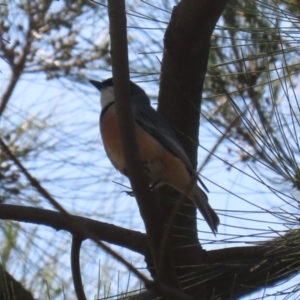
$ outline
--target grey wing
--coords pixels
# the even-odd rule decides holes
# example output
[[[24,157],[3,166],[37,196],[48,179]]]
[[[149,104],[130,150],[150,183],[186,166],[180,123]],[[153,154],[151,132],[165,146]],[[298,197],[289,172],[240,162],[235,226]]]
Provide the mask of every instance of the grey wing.
[[[172,128],[164,118],[149,105],[143,103],[136,101],[138,102],[133,101],[133,112],[135,120],[140,126],[152,136],[156,139],[166,148],[176,156],[182,160],[191,174],[194,174],[195,172],[190,160],[185,151],[177,139],[175,133]],[[207,192],[209,191],[204,184],[198,176],[196,177]]]

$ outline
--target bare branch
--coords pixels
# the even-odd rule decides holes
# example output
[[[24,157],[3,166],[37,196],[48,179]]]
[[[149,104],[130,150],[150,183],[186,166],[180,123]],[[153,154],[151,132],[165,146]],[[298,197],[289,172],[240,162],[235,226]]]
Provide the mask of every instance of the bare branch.
[[[85,227],[76,220],[51,196],[47,190],[45,190],[35,178],[33,178],[27,170],[14,155],[0,137],[0,146],[18,167],[26,177],[32,186],[36,188],[39,193],[46,199],[56,208],[62,213],[65,219],[74,232],[81,236],[86,236],[93,241],[105,251],[125,266],[134,274],[141,280],[142,280],[147,288],[154,291],[159,294],[172,297],[172,299],[185,300],[190,300],[194,298],[187,296],[180,291],[172,289],[159,282],[149,280],[130,263],[117,253],[101,241]]]
[[[1,299],[30,300],[35,300],[32,294],[27,290],[23,287],[23,285],[7,272],[3,267],[3,265],[0,265],[0,295]]]
[[[210,47],[210,38],[217,22],[226,5],[226,0],[219,1],[201,0],[183,0],[173,9],[172,16],[166,31],[164,39],[164,55],[162,60],[158,111],[179,131],[179,139],[189,155],[195,167],[196,166],[200,111],[200,107],[203,87],[207,66]]]
[[[82,242],[82,238],[80,237],[75,234],[72,239],[71,256],[71,266],[73,281],[74,287],[76,294],[78,300],[86,300],[86,296],[85,295],[81,276],[80,263],[80,250]]]
[[[146,254],[148,246],[146,235],[140,232],[127,229],[87,218],[72,215],[72,219],[76,220],[77,223],[81,224],[87,228],[87,230],[100,239],[109,243],[120,246],[141,254]],[[74,234],[76,233],[60,212],[53,211],[39,208],[2,204],[0,207],[0,219],[5,220],[10,220],[48,226],[56,230],[64,230]],[[84,239],[88,239],[88,236],[80,236]]]
[[[148,239],[152,256],[155,264],[158,277],[160,281],[173,287],[179,288],[179,285],[172,257],[172,253],[167,241],[164,254],[164,259],[160,261],[160,246],[163,238],[164,228],[163,220],[159,202],[151,195],[145,174],[142,169],[141,158],[138,149],[132,110],[130,102],[129,87],[129,74],[128,61],[127,38],[126,22],[125,1],[108,1],[108,2],[108,9],[110,21],[110,28],[112,55],[112,61],[117,114],[124,155],[127,169],[132,187],[138,203],[141,215],[145,224]],[[158,265],[162,261],[162,266]]]

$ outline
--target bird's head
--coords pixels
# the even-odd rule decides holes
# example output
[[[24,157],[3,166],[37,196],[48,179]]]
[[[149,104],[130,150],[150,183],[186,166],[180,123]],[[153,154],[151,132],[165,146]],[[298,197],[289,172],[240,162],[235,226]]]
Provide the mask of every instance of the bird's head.
[[[93,85],[101,92],[101,96],[100,100],[102,108],[106,107],[110,103],[115,101],[114,92],[113,78],[109,78],[101,82],[93,80],[89,80],[89,82]],[[147,99],[147,103],[151,104],[150,103],[149,99],[144,90],[136,84],[131,81],[130,82],[130,93],[131,99],[140,99],[140,101],[145,101],[143,100]]]

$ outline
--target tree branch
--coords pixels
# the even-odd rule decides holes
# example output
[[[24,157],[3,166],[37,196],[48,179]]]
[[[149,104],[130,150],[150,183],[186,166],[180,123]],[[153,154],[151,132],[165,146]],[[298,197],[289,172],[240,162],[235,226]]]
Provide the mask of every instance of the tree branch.
[[[82,238],[78,236],[75,234],[72,239],[71,256],[71,265],[73,281],[75,292],[76,292],[77,300],[85,300],[87,299],[85,295],[81,276],[80,263],[80,250],[82,242]]]
[[[207,251],[205,259],[199,267],[194,269],[195,272],[200,269],[207,268],[210,273],[210,279],[197,277],[199,283],[202,279],[207,283],[208,294],[218,295],[222,299],[227,299],[233,293],[234,297],[242,296],[265,286],[270,286],[278,281],[283,280],[297,273],[300,266],[298,257],[300,251],[300,247],[297,241],[300,234],[299,229],[279,238],[275,239],[260,246],[242,247],[237,247]],[[93,220],[77,216],[71,216],[79,223],[86,227],[90,232],[102,240],[128,249],[144,255],[149,252],[146,236],[142,233]],[[61,213],[53,211],[37,208],[2,204],[0,207],[0,219],[17,221],[48,226],[56,230],[66,230],[72,234],[75,233],[70,226]],[[198,254],[191,249],[188,255],[193,256]],[[231,289],[233,281],[235,284],[234,289]],[[88,236],[82,236],[84,240]]]
[[[125,8],[125,2],[120,0],[110,0],[108,3],[108,9],[110,24],[111,48],[114,88],[119,129],[122,143],[122,149],[126,163],[126,167],[134,194],[135,194],[142,218],[144,222],[151,253],[156,268],[158,280],[179,290],[179,284],[173,262],[171,249],[167,240],[163,260],[160,260],[160,246],[163,238],[164,228],[162,214],[159,202],[151,195],[146,176],[143,172],[140,153],[139,153],[132,110],[130,100],[128,59],[126,15]],[[158,265],[161,261],[162,265]]]
[[[10,150],[0,137],[0,145],[3,150],[22,172],[33,187],[37,189],[38,192],[63,214],[63,216],[68,223],[74,232],[80,236],[86,236],[93,241],[105,251],[126,267],[130,271],[143,281],[146,287],[160,295],[171,297],[175,300],[191,300],[192,298],[186,295],[179,290],[173,289],[160,282],[150,280],[143,274],[134,267],[126,260],[120,255],[111,249],[111,248],[101,241],[84,226],[71,216],[50,194],[47,190],[43,188],[40,184],[27,170],[15,156]]]
[[[206,72],[210,47],[210,39],[216,24],[226,5],[227,0],[182,0],[173,10],[164,38],[164,54],[162,60],[158,110],[169,122],[174,128],[178,130],[177,135],[180,141],[190,158],[195,168],[197,163],[197,153],[199,129],[200,107],[204,80]],[[191,206],[183,205],[176,219],[172,232],[172,247],[178,278],[190,276],[194,278],[181,284],[187,288],[190,294],[202,299],[207,299],[205,283],[201,285],[197,277],[192,275],[196,268],[201,274],[201,267],[197,268],[193,266],[202,266],[205,256],[205,252],[199,243],[197,229],[196,208]],[[163,202],[165,220],[171,213],[174,206]],[[178,198],[178,194],[166,192],[174,198]],[[202,268],[203,275],[207,272],[207,268]]]
[[[206,262],[210,267],[210,279],[207,284],[209,295],[221,300],[225,299],[241,297],[257,290],[271,286],[280,281],[286,280],[292,276],[299,273],[300,263],[299,259],[300,247],[299,241],[300,229],[289,231],[285,236],[278,237],[259,246],[249,247],[239,247],[224,249],[213,250],[208,252]]]
[[[23,285],[12,276],[4,269],[3,265],[0,265],[0,298],[3,299],[25,300],[35,300],[32,294],[27,290],[23,287]]]
[[[74,215],[71,215],[74,220],[87,228],[87,230],[102,240],[109,243],[123,247],[143,255],[148,252],[148,245],[146,235],[140,232],[127,229],[110,224]],[[0,207],[0,219],[5,220],[9,220],[47,226],[52,228],[55,230],[64,230],[69,232],[72,234],[76,234],[76,233],[61,213],[54,211],[38,208],[22,206],[1,204]],[[88,239],[88,236],[80,236],[84,239]]]
[[[207,66],[210,48],[210,39],[216,24],[226,5],[227,0],[212,1],[210,0],[182,0],[173,10],[171,19],[165,33],[164,42],[164,54],[162,62],[160,83],[159,102],[158,110],[172,125],[180,131],[178,136],[183,146],[186,150],[195,166],[196,166],[199,129],[200,109],[203,87]],[[172,110],[168,108],[172,106]]]
[[[8,59],[8,60],[11,64],[12,73],[11,74],[11,78],[9,83],[5,91],[2,96],[0,104],[0,117],[1,117],[16,86],[24,70],[27,57],[30,52],[31,45],[33,41],[33,37],[31,36],[31,32],[32,28],[29,28],[27,34],[26,39],[26,43],[23,49],[23,50],[22,54],[17,63],[14,62],[14,54],[13,54],[15,50],[13,48],[9,49],[5,46],[3,40],[1,43],[2,48],[5,55],[9,56],[13,56]]]

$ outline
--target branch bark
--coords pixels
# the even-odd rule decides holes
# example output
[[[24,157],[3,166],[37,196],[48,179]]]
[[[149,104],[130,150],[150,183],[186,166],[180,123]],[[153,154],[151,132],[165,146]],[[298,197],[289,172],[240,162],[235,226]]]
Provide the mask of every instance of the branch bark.
[[[200,113],[201,97],[208,61],[210,46],[210,39],[216,24],[226,5],[227,1],[207,0],[182,0],[173,10],[171,18],[164,37],[164,53],[162,62],[161,71],[158,111],[170,122],[177,131],[177,135],[196,169]],[[183,205],[173,227],[171,243],[178,277],[184,278],[191,277],[182,284],[190,294],[202,299],[208,299],[205,283],[200,284],[197,276],[190,275],[197,271],[204,274],[208,271],[205,267],[194,268],[196,266],[202,266],[205,259],[205,252],[199,243],[197,229],[196,208],[191,206]],[[162,199],[165,220],[167,220],[172,212],[173,205]],[[167,189],[163,190],[174,198],[178,198],[178,194]]]
[[[200,276],[195,276],[198,282],[205,281],[208,296],[212,298],[227,299],[232,296],[234,298],[242,296],[259,289],[273,284],[277,282],[288,278],[298,273],[300,265],[299,259],[300,247],[299,242],[300,230],[294,230],[283,236],[272,240],[258,246],[244,247],[238,247],[214,250],[205,252],[204,259],[199,266],[193,266],[193,272]],[[72,216],[77,222],[87,228],[88,231],[102,240],[128,249],[139,253],[146,256],[149,255],[148,243],[145,234],[135,231],[126,229],[109,224],[77,216]],[[0,219],[17,221],[48,226],[56,230],[64,230],[76,234],[70,225],[61,213],[53,211],[36,208],[2,204],[0,207]],[[190,257],[197,255],[197,250],[190,249],[189,254]],[[143,299],[143,294],[134,296],[137,299]],[[202,289],[197,286],[199,294]],[[201,275],[203,269],[207,271]],[[82,236],[83,239],[89,236]]]
[[[119,128],[124,156],[126,164],[126,169],[129,175],[130,182],[137,200],[140,212],[144,222],[151,253],[157,274],[156,279],[176,289],[180,289],[180,287],[175,270],[172,255],[171,249],[167,240],[163,259],[160,261],[160,246],[162,242],[164,230],[162,214],[159,202],[151,195],[146,176],[143,171],[142,166],[142,162],[138,147],[135,131],[134,119],[130,101],[127,37],[126,15],[125,6],[125,1],[117,0],[110,0],[108,3],[108,9],[110,24],[111,48],[112,63],[114,83],[114,91],[116,102],[116,108]]]
[[[7,272],[1,264],[0,267],[0,298],[3,299],[25,300],[35,300],[32,294],[27,290],[23,287],[23,285]]]
[[[110,224],[78,216],[71,215],[76,222],[86,227],[88,231],[102,240],[111,244],[123,247],[143,255],[147,254],[148,244],[146,235],[140,232],[123,228]],[[67,231],[74,235],[76,232],[70,224],[60,212],[38,208],[22,206],[1,204],[0,207],[0,219],[5,220],[9,220],[34,224],[47,226],[52,228],[55,230],[62,230]],[[88,239],[88,236],[80,236],[84,239]]]
[[[171,288],[165,284],[157,281],[151,281],[146,278],[144,274],[139,271],[120,255],[114,251],[108,246],[100,240],[93,234],[82,224],[78,223],[76,219],[73,219],[71,215],[53,198],[47,190],[43,188],[39,182],[34,178],[15,156],[10,150],[0,137],[0,145],[3,150],[8,156],[22,172],[30,183],[32,187],[36,188],[39,193],[46,199],[56,208],[58,209],[74,232],[80,236],[86,236],[93,241],[105,251],[125,266],[134,274],[141,280],[142,280],[147,288],[155,292],[159,295],[163,295],[168,298],[176,300],[191,300],[191,298],[183,293],[177,289]]]
[[[173,9],[172,16],[166,31],[164,39],[164,54],[162,62],[160,83],[159,102],[158,110],[178,131],[178,137],[195,166],[197,161],[197,153],[200,113],[200,109],[203,87],[207,66],[210,48],[210,39],[216,24],[224,9],[228,0],[183,0]]]
[[[210,46],[210,39],[216,23],[225,7],[227,1],[195,0],[182,0],[174,9],[164,39],[164,54],[162,62],[158,111],[178,130],[178,137],[196,167],[197,159],[198,131],[199,127],[201,98],[209,54]],[[206,252],[199,246],[196,234],[196,221],[194,224],[188,219],[179,221],[174,227],[173,236],[179,236],[184,232],[179,232],[177,228],[186,228],[186,232],[190,232],[189,240],[173,240],[174,254],[176,266],[182,266],[178,271],[178,276],[187,276],[195,273],[194,280],[189,281],[190,287],[195,282],[195,289],[191,288],[190,294],[197,295],[203,299],[226,299],[240,297],[295,275],[298,271],[299,265],[299,250],[298,241],[299,231],[294,231],[283,237],[278,238],[259,246],[223,249]],[[196,245],[183,256],[182,250],[185,245]],[[165,214],[169,214],[170,208],[164,206]],[[195,211],[191,211],[190,215],[195,221]],[[193,262],[198,268],[192,268]]]
[[[73,235],[72,241],[71,254],[71,266],[73,281],[73,283],[77,298],[77,300],[87,300],[86,296],[85,295],[84,289],[81,276],[80,259],[80,250],[82,243],[82,238],[76,235]]]
[[[299,242],[300,230],[291,230],[284,236],[279,237],[258,246],[250,247],[239,247],[209,251],[205,262],[210,266],[210,280],[207,285],[209,296],[213,299],[223,299],[235,298],[245,296],[254,291],[271,286],[278,282],[285,280],[299,273],[300,262],[299,260],[300,246]]]

